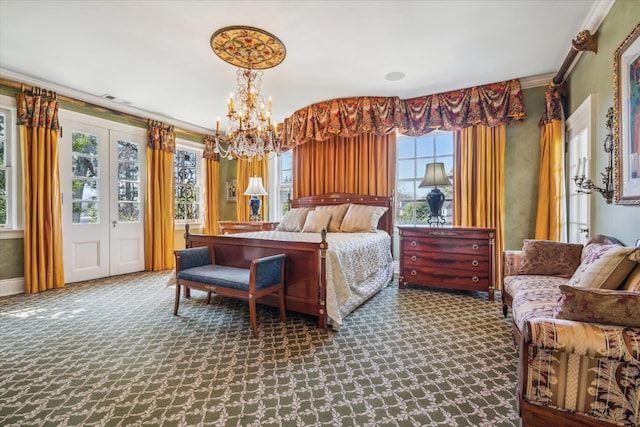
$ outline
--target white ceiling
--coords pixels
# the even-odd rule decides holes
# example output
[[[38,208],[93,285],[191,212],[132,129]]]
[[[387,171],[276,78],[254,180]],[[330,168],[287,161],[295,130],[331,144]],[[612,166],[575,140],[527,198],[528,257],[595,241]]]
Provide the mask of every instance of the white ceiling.
[[[38,83],[67,96],[165,121],[194,131],[211,133],[217,116],[224,118],[228,94],[235,89],[235,68],[217,57],[208,43],[213,32],[228,25],[254,26],[275,34],[287,47],[286,59],[278,66],[263,72],[263,96],[273,96],[273,118],[280,122],[298,109],[322,100],[353,96],[397,96],[407,98],[518,78],[545,76],[557,72],[570,49],[572,39],[583,29],[595,30],[613,3],[608,0],[546,0],[313,1],[47,1],[0,0],[0,76],[28,84]],[[399,81],[388,81],[384,76],[391,72],[402,72],[407,76]],[[119,104],[97,98],[106,94],[115,96]]]

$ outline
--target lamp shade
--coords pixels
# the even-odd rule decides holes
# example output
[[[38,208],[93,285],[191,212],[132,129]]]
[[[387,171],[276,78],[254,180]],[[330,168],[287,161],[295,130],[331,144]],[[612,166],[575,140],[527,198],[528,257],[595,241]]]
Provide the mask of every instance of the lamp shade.
[[[243,195],[267,195],[267,192],[263,186],[262,182],[261,177],[250,177],[248,186]]]
[[[445,171],[444,167],[444,163],[440,162],[434,162],[426,165],[425,173],[423,181],[419,185],[419,187],[428,187],[447,186],[452,185]]]

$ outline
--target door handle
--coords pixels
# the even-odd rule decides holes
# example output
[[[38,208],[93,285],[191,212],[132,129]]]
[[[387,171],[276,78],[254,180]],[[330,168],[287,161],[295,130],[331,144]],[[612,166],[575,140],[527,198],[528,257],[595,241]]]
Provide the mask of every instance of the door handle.
[[[113,220],[112,223],[113,227],[115,228],[118,222],[117,220]]]

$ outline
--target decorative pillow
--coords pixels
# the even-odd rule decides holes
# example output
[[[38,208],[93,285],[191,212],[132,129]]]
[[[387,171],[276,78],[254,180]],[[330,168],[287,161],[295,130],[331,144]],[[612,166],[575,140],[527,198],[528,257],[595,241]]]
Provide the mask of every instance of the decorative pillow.
[[[308,208],[294,208],[288,211],[280,222],[278,226],[276,227],[276,231],[286,231],[299,232],[303,229],[308,212],[312,210],[312,208]]]
[[[626,279],[623,285],[622,289],[628,291],[635,291],[640,292],[640,265],[638,262],[635,267]]]
[[[566,285],[559,285],[562,295],[554,310],[554,317],[560,319],[635,327],[640,327],[640,292],[584,288],[578,288]]]
[[[581,255],[583,248],[582,244],[567,243],[545,240],[525,239],[522,250],[520,264],[518,270],[518,274],[525,275],[534,275],[555,276],[569,278],[573,275],[581,262]]]
[[[335,205],[317,206],[316,209],[318,211],[322,210],[326,210],[331,212],[331,219],[329,223],[327,231],[330,232],[339,232],[341,224],[346,213],[349,207],[349,204],[341,204],[339,205]]]
[[[627,247],[616,245],[590,244],[585,247],[582,262],[567,284],[571,286],[607,289],[615,289],[619,287],[622,282],[636,265],[635,261],[636,257],[635,252],[640,249],[636,247]]]
[[[312,211],[308,212],[304,225],[302,232],[318,233],[327,228],[329,224],[332,217],[332,213],[327,210],[321,210],[319,211]]]
[[[340,227],[340,232],[376,232],[379,219],[385,213],[387,209],[386,207],[379,207],[363,205],[350,204]]]

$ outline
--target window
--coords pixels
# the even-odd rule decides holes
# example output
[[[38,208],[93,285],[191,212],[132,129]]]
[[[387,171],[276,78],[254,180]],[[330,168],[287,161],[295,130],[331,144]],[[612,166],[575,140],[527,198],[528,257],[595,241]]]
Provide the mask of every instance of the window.
[[[448,176],[452,182],[454,159],[453,132],[435,131],[419,137],[410,137],[399,135],[397,142],[397,154],[396,224],[426,224],[429,212],[426,197],[432,188],[428,187],[420,188],[419,186],[423,179],[427,163],[443,162]],[[453,194],[452,187],[439,188],[446,195],[442,213],[446,220],[447,225],[452,224],[452,198]]]
[[[289,210],[289,200],[292,196],[293,163],[292,150],[290,150],[278,156],[278,187],[277,191],[278,197],[278,213],[277,211],[278,218],[282,218]]]
[[[202,151],[190,148],[183,147],[175,149],[174,158],[175,194],[175,221],[182,222],[197,223],[202,221],[202,171]]]
[[[5,96],[0,96],[0,230],[1,238],[17,238],[22,237],[22,198],[20,152],[15,138],[15,99]]]
[[[0,112],[0,227],[5,228],[8,226],[10,219],[8,209],[9,211],[9,205],[8,200],[10,196],[11,172],[11,168],[10,163],[7,158],[8,157],[7,130],[7,114],[3,108]]]
[[[100,181],[98,173],[100,165],[98,151],[101,142],[97,135],[76,131],[72,131],[72,224],[95,224],[100,223]]]

